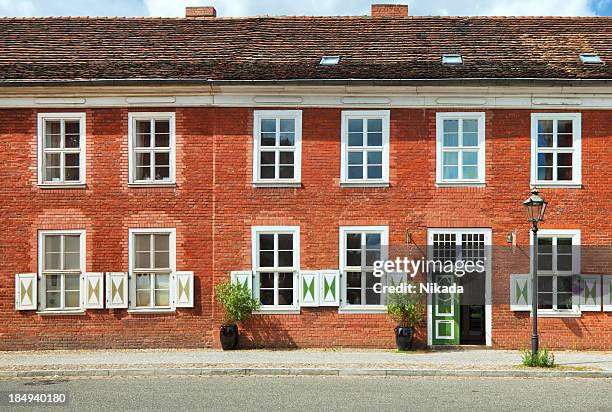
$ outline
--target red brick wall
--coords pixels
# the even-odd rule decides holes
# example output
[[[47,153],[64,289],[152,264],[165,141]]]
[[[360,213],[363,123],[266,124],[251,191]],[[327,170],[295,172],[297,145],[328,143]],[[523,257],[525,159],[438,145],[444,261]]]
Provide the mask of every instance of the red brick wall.
[[[0,312],[4,321],[0,327],[0,349],[90,347],[218,347],[218,326],[223,319],[212,297],[212,285],[228,278],[229,271],[251,268],[251,225],[300,225],[301,269],[330,269],[338,267],[338,230],[343,225],[389,225],[390,244],[403,244],[408,229],[416,244],[425,244],[428,227],[492,227],[494,244],[504,246],[507,233],[517,228],[519,248],[528,245],[528,229],[521,203],[528,194],[530,167],[530,110],[486,110],[486,188],[435,188],[435,109],[395,109],[391,111],[390,188],[340,188],[340,109],[303,109],[302,188],[265,189],[252,187],[252,109],[235,108],[181,108],[176,111],[177,147],[177,188],[128,188],[127,183],[127,109],[87,109],[87,189],[43,190],[36,187],[36,110],[2,110],[0,126],[0,215],[0,277]],[[195,271],[195,309],[180,309],[172,315],[133,315],[124,310],[88,310],[84,316],[45,316],[14,310],[14,273],[36,272],[37,229],[85,228],[87,232],[87,271],[127,271],[127,228],[136,227],[177,227],[177,269]],[[612,127],[610,111],[582,111],[582,156],[584,189],[542,189],[550,204],[544,228],[581,229],[582,244],[610,245],[612,241],[610,210],[612,171],[610,167]],[[297,315],[256,316],[245,325],[244,346],[320,347],[341,346],[366,347],[393,347],[393,325],[382,315],[339,315],[336,308],[310,308]],[[584,313],[581,318],[541,319],[542,344],[547,347],[612,349],[612,313]],[[530,325],[528,314],[508,311],[509,267],[494,263],[493,290],[493,342],[496,347],[517,348],[529,345]],[[426,341],[424,329],[417,336],[421,344]]]

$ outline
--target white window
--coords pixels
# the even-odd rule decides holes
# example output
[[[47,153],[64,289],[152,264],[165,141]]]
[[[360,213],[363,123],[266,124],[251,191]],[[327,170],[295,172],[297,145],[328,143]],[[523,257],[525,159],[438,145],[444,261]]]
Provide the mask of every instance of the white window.
[[[480,185],[485,183],[485,114],[472,112],[464,113],[445,113],[436,114],[436,145],[437,149],[436,176],[438,185]]]
[[[538,235],[538,311],[544,313],[578,312],[578,303],[575,298],[575,275],[580,274],[580,230],[539,230]]]
[[[386,260],[388,255],[388,228],[384,226],[374,227],[340,227],[340,254],[339,258],[341,275],[342,297],[341,306],[346,309],[371,309],[382,309],[384,294],[374,292],[374,285],[378,283],[385,284],[386,279],[373,275],[373,265],[376,260]]]
[[[175,180],[175,113],[129,113],[129,183],[134,184],[173,184]]]
[[[388,186],[389,180],[389,151],[390,111],[342,111],[341,140],[341,184],[348,186]]]
[[[175,229],[130,229],[130,256],[131,296],[130,301],[132,309],[172,309],[172,277],[175,272]]]
[[[574,114],[532,113],[532,129],[531,184],[541,186],[569,186],[581,184],[581,117],[579,113]]]
[[[256,186],[299,186],[301,179],[301,132],[302,122],[301,111],[254,111],[254,139],[253,162],[253,181]]]
[[[81,185],[85,183],[85,113],[39,113],[38,118],[38,184],[43,185],[60,185],[64,186],[75,185]]]
[[[283,227],[276,227],[252,227],[253,265],[255,270],[254,285],[255,296],[260,301],[262,310],[271,309],[297,309],[297,277],[299,270],[299,227],[295,226]]]
[[[39,267],[41,291],[41,310],[56,311],[81,310],[81,279],[85,269],[85,232],[81,230],[47,230],[39,232]]]

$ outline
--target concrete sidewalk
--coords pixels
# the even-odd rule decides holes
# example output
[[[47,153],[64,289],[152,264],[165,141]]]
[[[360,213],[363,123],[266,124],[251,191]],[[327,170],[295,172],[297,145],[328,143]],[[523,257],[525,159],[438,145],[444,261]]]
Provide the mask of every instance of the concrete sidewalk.
[[[554,352],[556,361],[559,367],[551,370],[521,368],[519,351],[477,350],[399,352],[391,350],[319,350],[255,350],[233,351],[201,350],[94,350],[15,352],[0,352],[0,376],[49,376],[54,374],[69,376],[115,375],[122,374],[128,375],[183,374],[270,374],[369,375],[476,376],[569,376],[612,377],[612,352],[582,352],[564,351]]]

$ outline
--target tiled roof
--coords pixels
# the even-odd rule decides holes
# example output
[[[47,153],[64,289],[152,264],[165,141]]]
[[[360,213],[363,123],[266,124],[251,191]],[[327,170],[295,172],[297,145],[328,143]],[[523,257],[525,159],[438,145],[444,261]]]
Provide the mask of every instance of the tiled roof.
[[[163,80],[236,80],[409,79],[612,79],[612,17],[559,18],[555,17],[413,17],[387,18],[357,17],[278,17],[181,19],[171,18],[59,18],[0,18],[0,81],[148,79]],[[447,66],[441,64],[441,55],[448,53],[461,53],[465,59],[463,65]],[[605,64],[587,66],[578,59],[580,53],[598,53]],[[338,66],[322,67],[317,64],[323,55],[341,55],[342,59]]]

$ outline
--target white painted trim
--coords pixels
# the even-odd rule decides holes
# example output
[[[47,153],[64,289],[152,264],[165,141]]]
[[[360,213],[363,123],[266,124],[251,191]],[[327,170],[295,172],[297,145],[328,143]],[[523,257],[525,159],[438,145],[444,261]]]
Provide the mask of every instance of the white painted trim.
[[[366,111],[360,110],[351,110],[349,111],[342,111],[341,116],[341,159],[340,184],[355,187],[367,186],[375,185],[375,187],[388,186],[389,182],[390,156],[389,157],[390,147],[390,110],[370,110]],[[349,119],[371,119],[369,118],[382,119],[382,179],[350,179],[348,177],[348,123]],[[366,163],[366,159],[364,159],[364,166]]]
[[[83,278],[86,271],[86,257],[87,253],[86,244],[86,229],[64,229],[60,230],[46,229],[44,230],[38,230],[38,256],[37,261],[38,269],[37,273],[38,287],[38,297],[39,301],[37,307],[41,309],[40,312],[73,312],[83,310],[83,299],[84,289]],[[61,309],[46,308],[46,304],[45,300],[46,296],[46,286],[43,274],[44,270],[44,249],[43,238],[50,235],[79,235],[79,255],[80,260],[79,265],[80,274],[79,291],[79,309],[71,309],[67,310],[62,307]]]
[[[346,296],[347,288],[346,284],[347,280],[345,273],[346,268],[345,255],[345,242],[346,234],[355,232],[376,233],[381,235],[381,260],[386,260],[388,257],[389,235],[389,230],[388,226],[340,226],[339,231],[339,262],[340,284],[340,303],[338,313],[351,313],[355,314],[378,313],[386,313],[386,305],[348,305]]]
[[[128,112],[128,177],[129,175],[128,185],[159,186],[175,185],[176,181],[176,121],[174,112]],[[136,120],[169,120],[170,148],[170,180],[160,181],[155,181],[152,175],[152,179],[147,181],[135,181],[135,154],[134,150],[135,130],[135,124]],[[150,139],[154,139],[153,135]]]
[[[455,326],[453,321],[451,320],[436,320],[435,330],[437,331],[438,329],[438,325],[441,324],[451,324],[451,335],[449,336],[438,336],[437,339],[448,340],[453,340],[454,338]]]
[[[302,110],[256,110],[253,116],[253,144],[252,161],[253,183],[253,187],[299,187],[301,184],[301,167],[302,135]],[[292,119],[295,121],[294,142],[294,179],[261,179],[259,175],[260,169],[260,143],[261,137],[260,132],[261,118],[288,119]],[[276,134],[280,133],[279,129]]]
[[[530,182],[532,186],[543,187],[578,188],[582,187],[582,132],[581,113],[531,113],[531,153]],[[573,179],[570,181],[547,180],[541,181],[537,179],[537,175],[538,161],[537,163],[538,123],[539,120],[572,120],[573,126],[572,175]],[[556,141],[556,137],[557,123],[555,122],[553,127],[554,141]],[[556,172],[556,161],[553,159],[553,177]],[[552,157],[556,160],[556,155]]]
[[[131,312],[154,311],[164,310],[165,311],[174,311],[175,308],[173,296],[175,295],[173,277],[176,273],[176,228],[130,228],[128,231],[128,298],[129,303],[128,307]],[[134,235],[138,234],[169,234],[169,264],[170,268],[169,291],[170,307],[156,308],[154,306],[148,307],[136,307],[136,276],[134,276],[134,264],[135,260],[134,251]]]
[[[259,301],[260,297],[259,292],[259,273],[258,234],[280,234],[289,233],[293,235],[293,268],[287,268],[286,272],[293,272],[293,305],[262,305],[256,313],[262,313],[287,314],[300,313],[299,300],[299,282],[300,260],[300,226],[251,226],[251,248],[252,266],[254,273],[252,284],[253,295],[255,299]]]
[[[438,112],[436,115],[436,185],[443,186],[443,185],[456,186],[482,186],[486,184],[486,144],[485,137],[486,133],[485,126],[485,112]],[[477,128],[478,132],[478,147],[466,148],[462,146],[458,146],[458,150],[464,149],[469,150],[478,149],[478,179],[467,179],[445,180],[443,177],[443,124],[444,120],[459,120],[460,122],[465,119],[472,120],[477,120],[478,124]],[[458,138],[461,140],[462,125],[460,123],[458,131]],[[461,174],[461,161],[458,164],[458,173]]]
[[[53,112],[51,113],[38,113],[37,118],[37,178],[38,186],[42,188],[83,188],[86,184],[86,144],[87,140],[86,125],[86,112],[65,112],[59,113]],[[79,181],[44,182],[44,144],[45,120],[49,119],[62,120],[79,120]],[[60,168],[63,169],[63,162],[60,162]],[[59,173],[64,174],[63,170]]]

